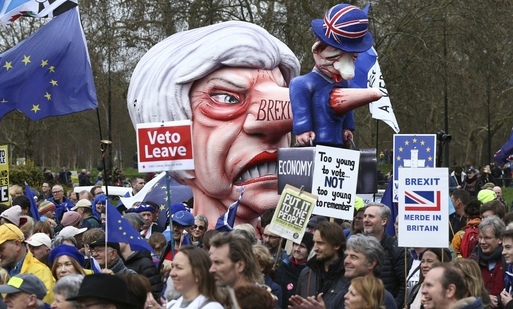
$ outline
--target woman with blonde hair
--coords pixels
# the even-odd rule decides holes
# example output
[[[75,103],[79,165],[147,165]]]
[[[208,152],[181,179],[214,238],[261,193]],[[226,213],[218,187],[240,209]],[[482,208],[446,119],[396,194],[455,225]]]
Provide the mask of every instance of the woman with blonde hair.
[[[385,307],[380,305],[383,304],[385,292],[384,285],[381,279],[368,276],[363,277],[357,277],[352,280],[348,290],[344,297],[345,301],[344,303],[346,309],[385,309]]]
[[[49,260],[52,266],[51,269],[52,274],[56,280],[69,275],[74,275],[78,274],[82,275],[91,274],[91,271],[86,272],[83,267],[85,259],[82,253],[80,253],[76,247],[62,244],[53,248],[50,252],[49,256]]]
[[[484,287],[484,282],[482,277],[480,268],[476,261],[469,259],[461,258],[452,261],[455,267],[461,270],[464,275],[465,281],[467,286],[468,294],[466,297],[474,296],[472,297],[481,297],[482,302],[485,308],[489,309],[492,308],[491,300],[489,294]]]
[[[210,267],[212,263],[206,251],[195,246],[182,246],[174,257],[172,263],[173,267],[170,273],[170,277],[173,281],[174,289],[182,295],[179,299],[171,301],[167,303],[167,309],[188,308],[219,309],[223,308],[221,304],[217,302],[220,298],[217,294],[216,286],[214,277],[209,271]]]

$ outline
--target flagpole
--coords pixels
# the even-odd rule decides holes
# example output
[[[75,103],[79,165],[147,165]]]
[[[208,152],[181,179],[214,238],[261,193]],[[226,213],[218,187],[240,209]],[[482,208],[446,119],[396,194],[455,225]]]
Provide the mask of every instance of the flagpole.
[[[108,248],[107,244],[108,240],[108,213],[107,208],[109,204],[107,200],[108,200],[109,196],[108,187],[108,182],[106,181],[107,173],[104,173],[105,183],[104,188],[105,186],[105,193],[106,197],[105,206],[104,213],[105,211],[105,242],[104,246],[105,258],[105,263],[104,267],[107,268],[108,258]],[[106,172],[106,160],[105,158],[107,149],[112,142],[109,140],[101,140],[100,149],[102,158],[102,162],[104,167],[104,171]]]

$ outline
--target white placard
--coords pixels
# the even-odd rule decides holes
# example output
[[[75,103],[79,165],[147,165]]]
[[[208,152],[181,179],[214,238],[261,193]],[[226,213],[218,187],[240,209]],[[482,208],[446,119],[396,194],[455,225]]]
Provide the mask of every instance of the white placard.
[[[323,146],[316,146],[316,152],[314,162],[314,169],[312,187],[312,194],[317,195],[318,199],[315,207],[313,211],[314,214],[349,220],[353,219],[354,212],[353,210],[356,193],[360,156],[360,151]]]
[[[449,213],[447,199],[448,201],[448,177],[449,173],[447,168],[432,168],[428,169],[400,169],[399,176],[398,208],[399,212],[398,221],[399,221],[398,228],[399,233],[398,240],[399,247],[413,247],[446,248],[449,246]]]

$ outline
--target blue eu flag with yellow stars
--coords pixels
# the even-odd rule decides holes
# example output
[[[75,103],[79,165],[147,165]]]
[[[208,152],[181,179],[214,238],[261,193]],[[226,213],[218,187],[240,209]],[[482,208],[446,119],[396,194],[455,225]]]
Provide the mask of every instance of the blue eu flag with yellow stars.
[[[143,251],[148,250],[153,252],[153,250],[149,244],[130,224],[127,220],[123,218],[116,208],[109,202],[108,202],[106,206],[106,236],[107,242],[115,242],[128,243],[133,251]]]
[[[0,55],[0,118],[14,110],[18,110],[33,120],[39,120],[47,117],[63,115],[96,108],[98,105],[92,72],[83,31],[79,18],[78,9],[74,8],[56,17],[23,41],[14,47]]]
[[[394,134],[394,150],[393,152],[394,180],[398,181],[399,168],[432,168],[436,167],[436,134]]]

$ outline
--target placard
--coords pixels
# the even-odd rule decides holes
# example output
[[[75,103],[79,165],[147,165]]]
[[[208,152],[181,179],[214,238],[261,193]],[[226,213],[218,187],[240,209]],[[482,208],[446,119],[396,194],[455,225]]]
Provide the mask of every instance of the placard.
[[[271,232],[296,243],[299,243],[302,239],[314,206],[318,197],[291,185],[286,185],[282,192],[281,196],[269,228],[270,232]]]
[[[192,135],[192,123],[189,119],[182,121],[177,121],[157,123],[149,123],[137,124],[138,172],[157,172],[175,170],[194,170]]]
[[[318,196],[316,206],[313,211],[314,214],[349,220],[353,220],[354,211],[353,211],[356,192],[359,168],[360,155],[360,151],[323,146],[316,146],[316,154],[314,164],[314,176],[312,186],[312,193]]]
[[[0,148],[0,203],[9,203],[9,196],[8,192],[9,184],[9,164],[8,149],[8,145],[1,145]]]
[[[398,221],[398,243],[399,247],[420,247],[447,248],[449,245],[449,212],[447,200],[448,200],[448,177],[449,173],[447,168],[437,168],[429,169],[429,174],[423,169],[410,169],[406,168],[401,170],[399,174],[399,190],[398,197],[399,201],[398,206],[399,212]]]

